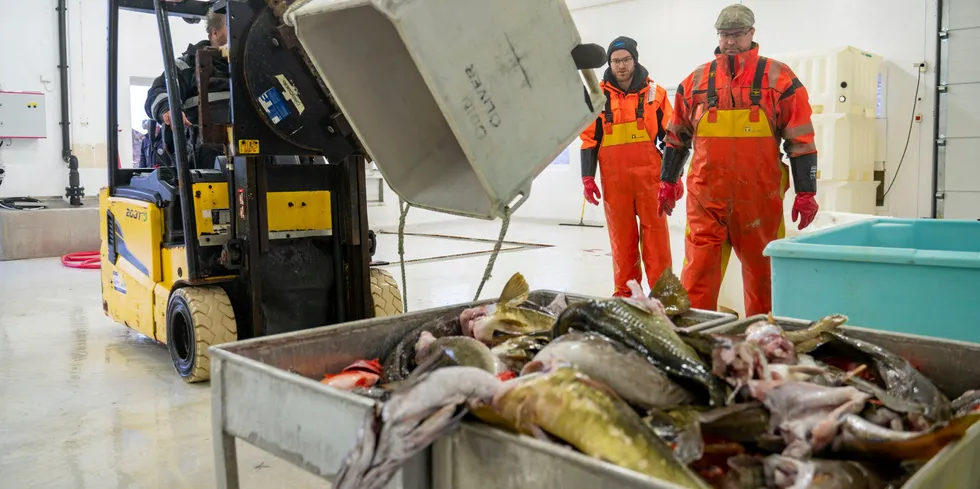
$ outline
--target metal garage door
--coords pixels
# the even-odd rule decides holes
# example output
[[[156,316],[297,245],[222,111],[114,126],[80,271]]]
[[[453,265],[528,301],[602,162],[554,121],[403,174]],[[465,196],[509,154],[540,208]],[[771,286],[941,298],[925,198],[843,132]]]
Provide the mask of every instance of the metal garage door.
[[[938,100],[939,104],[937,142],[936,217],[952,219],[980,219],[980,0],[941,0]]]

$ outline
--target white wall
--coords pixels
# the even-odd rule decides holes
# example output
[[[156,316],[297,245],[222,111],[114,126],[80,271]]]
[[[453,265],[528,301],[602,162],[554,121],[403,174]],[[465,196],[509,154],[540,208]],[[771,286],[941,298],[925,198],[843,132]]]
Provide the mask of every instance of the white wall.
[[[68,182],[67,166],[61,159],[59,54],[56,0],[0,0],[0,87],[6,90],[46,91],[48,132],[46,140],[17,140],[8,148],[6,144],[0,149],[0,157],[6,166],[7,174],[0,191],[0,196],[63,195]],[[106,180],[106,1],[68,0],[71,132],[74,154],[79,158],[81,181],[87,195],[95,195]],[[130,97],[129,85],[132,77],[156,78],[162,71],[162,59],[154,16],[124,11],[120,13],[119,90],[120,155],[124,167],[131,166]],[[192,25],[178,19],[171,19],[171,26],[176,52],[182,53],[187,45],[205,38],[203,23]],[[41,77],[51,80],[46,86],[40,82]],[[142,106],[144,100],[135,100],[135,104]]]
[[[934,73],[934,1],[922,0],[746,0],[757,16],[757,38],[763,54],[778,58],[781,53],[816,50],[850,44],[885,57],[888,73],[886,182],[890,182],[904,145],[916,77],[911,63],[926,59],[931,70],[924,78],[918,110],[925,120],[915,126],[904,165],[883,211],[891,216],[926,217],[930,210]],[[56,0],[0,1],[0,60],[0,86],[7,90],[47,90],[48,139],[39,141],[16,141],[13,146],[0,148],[0,157],[7,166],[7,177],[0,189],[0,195],[62,195],[67,184],[67,170],[60,157],[58,51]],[[712,25],[719,10],[732,0],[567,0],[584,40],[605,46],[618,35],[629,35],[639,42],[640,58],[658,82],[672,88],[697,65],[709,60],[717,39]],[[82,184],[91,196],[105,183],[105,2],[69,0],[71,91],[73,148],[81,163]],[[128,87],[132,77],[156,77],[162,69],[154,16],[122,11],[119,74],[120,153],[125,167],[130,165],[130,97]],[[578,220],[582,201],[577,144],[568,169],[549,169],[535,181],[530,201],[516,214],[519,218],[554,221]],[[176,18],[171,21],[176,52],[204,37],[202,24],[190,25]],[[603,220],[601,208],[587,206],[586,220]],[[45,86],[40,81],[41,75],[52,81]]]
[[[925,60],[930,71],[924,75],[917,112],[923,114],[923,122],[914,126],[909,149],[898,178],[880,213],[900,217],[929,217],[931,208],[933,113],[935,80],[935,4],[929,0],[745,0],[756,15],[756,39],[763,55],[778,58],[780,54],[829,49],[852,45],[884,57],[887,80],[886,184],[891,181],[903,150],[908,130],[917,73],[911,64]],[[640,59],[656,81],[671,90],[698,65],[711,60],[717,37],[713,26],[718,12],[733,0],[567,0],[584,42],[594,42],[606,47],[616,36],[625,35],[637,39]],[[572,151],[571,171],[547,171],[534,182],[531,198],[515,215],[522,218],[553,220],[577,220],[581,209],[581,187],[578,170],[578,151]],[[603,221],[601,209],[588,206],[587,219]]]

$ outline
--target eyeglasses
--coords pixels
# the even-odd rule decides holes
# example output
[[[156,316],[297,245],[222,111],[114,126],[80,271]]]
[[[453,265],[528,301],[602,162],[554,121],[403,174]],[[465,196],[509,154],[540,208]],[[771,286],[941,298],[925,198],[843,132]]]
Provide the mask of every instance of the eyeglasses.
[[[625,58],[615,59],[611,59],[610,62],[613,65],[628,65],[633,63],[634,59],[631,57],[627,57]]]
[[[729,32],[725,32],[719,31],[718,34],[719,38],[723,40],[735,40],[743,37],[749,33],[749,30],[741,30],[743,31]]]

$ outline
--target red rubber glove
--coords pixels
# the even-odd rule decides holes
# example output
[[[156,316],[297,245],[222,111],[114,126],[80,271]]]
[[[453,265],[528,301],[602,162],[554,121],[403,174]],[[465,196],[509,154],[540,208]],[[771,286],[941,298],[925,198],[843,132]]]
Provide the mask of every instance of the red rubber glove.
[[[683,174],[678,180],[676,183],[676,194],[675,201],[678,201],[683,197],[684,193],[683,178]]]
[[[796,195],[792,210],[792,219],[794,223],[799,219],[798,229],[802,230],[812,223],[819,209],[818,205],[815,198],[816,193],[808,192],[804,192]]]
[[[676,203],[683,195],[683,185],[679,179],[677,183],[661,182],[658,197],[658,212],[659,216],[667,215],[671,215]]]
[[[587,201],[593,205],[598,205],[601,198],[601,194],[594,177],[583,177],[582,180],[584,188],[584,195]]]

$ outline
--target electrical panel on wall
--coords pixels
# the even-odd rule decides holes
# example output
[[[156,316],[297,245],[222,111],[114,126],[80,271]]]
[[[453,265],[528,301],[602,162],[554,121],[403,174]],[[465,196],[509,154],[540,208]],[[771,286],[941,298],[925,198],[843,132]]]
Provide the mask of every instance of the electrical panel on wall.
[[[37,139],[46,138],[46,118],[45,97],[42,92],[22,92],[0,91],[0,139],[12,138],[17,139]]]

